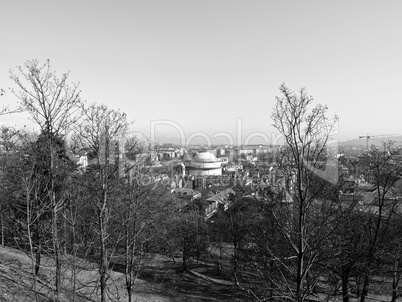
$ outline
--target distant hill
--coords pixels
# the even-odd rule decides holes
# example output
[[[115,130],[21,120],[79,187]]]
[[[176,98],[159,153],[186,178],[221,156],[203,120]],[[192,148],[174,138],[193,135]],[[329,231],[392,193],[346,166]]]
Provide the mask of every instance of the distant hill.
[[[402,145],[402,135],[397,135],[399,136],[380,137],[376,138],[377,137],[373,137],[369,139],[369,146],[374,144],[375,145],[381,145],[382,142],[390,140],[395,141],[397,145]],[[339,142],[339,145],[352,146],[366,146],[366,139],[357,139],[359,138],[355,139]]]

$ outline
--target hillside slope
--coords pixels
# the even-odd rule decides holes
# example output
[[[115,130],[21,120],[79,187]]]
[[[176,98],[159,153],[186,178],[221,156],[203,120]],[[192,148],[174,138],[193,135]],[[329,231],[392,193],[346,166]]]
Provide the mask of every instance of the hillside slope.
[[[23,252],[15,249],[4,247],[0,247],[0,301],[36,301],[31,268],[31,259]],[[75,289],[73,288],[72,275],[71,269],[66,268],[63,272],[63,280],[60,301],[99,301],[99,290],[96,286],[97,282],[97,268],[86,262],[81,262],[77,271],[77,280]],[[37,289],[36,293],[39,301],[52,301],[52,289],[53,285],[54,271],[51,259],[43,257],[42,266],[37,277]],[[139,279],[136,284],[136,291],[133,301],[145,301],[168,302],[172,300],[168,297],[164,297],[159,289],[154,285]],[[122,274],[110,271],[108,301],[128,301],[124,286],[124,278]],[[64,263],[68,263],[68,258],[66,258]]]

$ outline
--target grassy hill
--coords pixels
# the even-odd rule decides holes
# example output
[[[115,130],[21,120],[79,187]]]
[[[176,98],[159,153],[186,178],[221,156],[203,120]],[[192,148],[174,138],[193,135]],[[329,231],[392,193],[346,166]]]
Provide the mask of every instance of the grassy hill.
[[[36,301],[36,296],[39,301],[52,301],[52,292],[54,273],[52,260],[46,257],[43,260],[43,265],[39,272],[36,282],[36,294],[33,288],[33,275],[31,269],[31,259],[23,252],[15,249],[0,247],[0,301]],[[63,260],[67,265],[63,272],[62,292],[60,297],[60,301],[98,301],[99,293],[97,287],[97,270],[94,265],[83,261],[78,265],[76,287],[73,287],[71,266],[68,265],[69,260],[67,257]],[[162,287],[157,284],[152,284],[143,280],[137,280],[134,301],[147,301],[166,302],[175,300],[169,297],[169,293],[165,293]],[[111,271],[109,281],[109,301],[128,301],[124,286],[124,281],[123,274]]]
[[[248,301],[244,294],[240,293],[232,282],[227,279],[222,279],[223,275],[216,275],[214,265],[203,263],[194,263],[189,265],[190,271],[182,272],[179,257],[175,261],[156,254],[148,266],[143,268],[140,278],[136,280],[133,301],[172,302],[233,301]],[[5,301],[53,301],[53,295],[54,269],[53,260],[44,256],[42,260],[42,266],[36,278],[36,292],[33,287],[34,280],[31,268],[32,264],[30,257],[21,250],[5,247],[0,247],[0,302]],[[98,284],[98,272],[95,264],[80,260],[76,264],[76,282],[73,282],[72,259],[66,255],[63,260],[63,278],[60,302],[75,301],[99,301],[100,294]],[[108,280],[108,301],[128,301],[125,285],[124,275],[118,271],[123,269],[121,265],[115,263]]]
[[[179,269],[180,265],[179,260],[173,261],[156,254],[154,261],[142,271],[141,278],[136,280],[133,301],[140,302],[150,301],[155,302],[191,302],[224,301],[229,302],[252,301],[234,285],[227,274],[217,274],[213,264],[201,262],[189,264],[189,272],[184,272]],[[43,257],[42,266],[36,280],[36,292],[33,287],[33,275],[31,269],[31,260],[29,256],[20,250],[6,247],[0,247],[0,302],[7,301],[53,301],[53,290],[54,266],[51,259]],[[100,301],[99,287],[97,285],[97,278],[98,274],[96,265],[82,260],[76,265],[77,269],[76,283],[73,282],[73,276],[70,263],[72,259],[66,257],[62,260],[64,264],[62,288],[60,296],[60,302],[75,301]],[[114,271],[110,271],[108,282],[108,301],[128,301],[123,274],[118,272],[119,268],[117,264]],[[376,276],[373,280],[371,287],[371,293],[366,301],[376,301],[381,302],[390,301],[390,279],[383,276]],[[311,300],[318,301],[343,301],[338,288],[336,295],[325,279],[319,282],[318,292]],[[349,302],[356,302],[360,299],[352,297]]]

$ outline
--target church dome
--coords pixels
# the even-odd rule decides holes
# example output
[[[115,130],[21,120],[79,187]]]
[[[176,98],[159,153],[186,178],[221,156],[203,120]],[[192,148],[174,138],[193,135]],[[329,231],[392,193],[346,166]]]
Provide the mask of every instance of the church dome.
[[[200,152],[194,156],[193,160],[197,162],[204,162],[206,163],[219,162],[219,161],[215,155],[207,151],[202,151],[204,152]]]
[[[185,170],[187,175],[199,176],[218,175],[222,175],[222,163],[216,156],[211,153],[207,151],[202,151],[192,157],[191,160],[184,160]]]

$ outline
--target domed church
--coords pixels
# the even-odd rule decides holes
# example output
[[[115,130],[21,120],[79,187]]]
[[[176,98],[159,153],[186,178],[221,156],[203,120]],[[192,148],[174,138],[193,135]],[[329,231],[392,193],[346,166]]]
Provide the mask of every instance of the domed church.
[[[188,153],[184,158],[183,162],[185,166],[186,175],[201,176],[214,175],[218,175],[216,176],[222,175],[222,162],[213,154],[207,151],[203,151],[198,153],[192,157]]]

